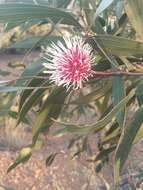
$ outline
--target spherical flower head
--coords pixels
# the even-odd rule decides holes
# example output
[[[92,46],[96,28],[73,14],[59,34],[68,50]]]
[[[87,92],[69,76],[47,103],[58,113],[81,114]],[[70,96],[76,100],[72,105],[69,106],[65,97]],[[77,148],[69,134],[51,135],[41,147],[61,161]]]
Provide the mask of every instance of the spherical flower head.
[[[43,63],[44,67],[46,67],[47,70],[43,72],[46,73],[50,74],[50,78],[49,79],[53,82],[55,82],[58,86],[62,85],[68,89],[66,90],[73,89],[77,89],[82,88],[84,83],[88,80],[88,78],[92,75],[91,64],[93,60],[92,52],[92,48],[88,45],[90,44],[85,44],[84,40],[80,37],[78,36],[74,36],[76,37],[65,37],[64,40],[64,44],[60,41],[57,42],[57,44],[52,43],[51,46],[46,48],[45,51],[44,57],[46,61],[47,62]]]

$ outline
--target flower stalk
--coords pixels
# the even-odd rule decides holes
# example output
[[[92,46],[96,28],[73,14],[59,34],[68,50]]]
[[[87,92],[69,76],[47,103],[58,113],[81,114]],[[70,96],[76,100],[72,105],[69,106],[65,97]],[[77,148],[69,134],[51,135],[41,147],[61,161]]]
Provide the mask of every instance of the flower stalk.
[[[98,71],[93,71],[94,76],[98,78],[106,78],[116,76],[121,76],[119,77],[124,76],[140,76],[138,77],[143,76],[143,73],[139,72],[133,72],[119,71],[105,71],[107,72],[103,71],[104,72]]]

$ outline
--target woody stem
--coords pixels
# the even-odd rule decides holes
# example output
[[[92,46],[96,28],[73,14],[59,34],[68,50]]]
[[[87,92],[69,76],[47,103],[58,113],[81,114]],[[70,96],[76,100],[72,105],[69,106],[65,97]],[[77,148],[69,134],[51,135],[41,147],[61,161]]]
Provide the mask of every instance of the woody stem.
[[[105,77],[119,76],[143,76],[143,73],[137,72],[131,72],[119,71],[115,71],[111,72],[113,71],[109,72],[110,71],[107,72],[93,71],[93,73],[96,77],[107,78]]]

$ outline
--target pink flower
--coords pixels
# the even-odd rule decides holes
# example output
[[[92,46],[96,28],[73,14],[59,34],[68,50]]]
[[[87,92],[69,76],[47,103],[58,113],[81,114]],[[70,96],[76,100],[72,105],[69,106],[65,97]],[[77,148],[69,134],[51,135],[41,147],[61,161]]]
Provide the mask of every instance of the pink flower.
[[[57,44],[52,43],[51,47],[47,47],[45,50],[45,54],[44,57],[46,61],[43,65],[43,66],[47,68],[47,70],[43,72],[46,73],[50,74],[50,78],[49,79],[53,82],[55,82],[58,86],[62,85],[66,87],[68,89],[66,90],[73,89],[78,89],[83,87],[83,82],[84,84],[87,80],[88,82],[88,77],[92,75],[91,64],[93,60],[91,51],[92,53],[92,48],[87,44],[85,44],[84,40],[80,37],[76,36],[71,38],[68,37],[64,38],[65,44],[63,44],[59,41],[58,40]]]

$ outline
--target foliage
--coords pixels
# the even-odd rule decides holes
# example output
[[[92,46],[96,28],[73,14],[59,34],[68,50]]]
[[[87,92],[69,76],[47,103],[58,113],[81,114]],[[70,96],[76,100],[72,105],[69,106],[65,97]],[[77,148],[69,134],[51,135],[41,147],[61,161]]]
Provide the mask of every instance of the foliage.
[[[37,0],[30,4],[0,4],[0,22],[6,24],[6,32],[18,26],[19,30],[26,33],[24,39],[12,41],[8,49],[25,50],[31,51],[32,49],[47,46],[53,42],[62,41],[62,36],[69,34],[73,35],[77,34],[83,37],[86,43],[90,44],[94,51],[95,60],[91,68],[96,72],[99,77],[91,78],[83,89],[80,90],[67,92],[63,87],[58,87],[47,80],[46,76],[43,72],[43,58],[39,58],[34,62],[28,64],[19,78],[14,80],[4,81],[0,83],[0,92],[4,95],[8,93],[0,106],[1,110],[1,116],[10,114],[11,107],[14,103],[16,98],[19,106],[18,111],[16,114],[17,124],[27,121],[32,126],[33,138],[32,143],[25,150],[29,149],[27,161],[29,159],[40,133],[47,131],[52,135],[62,136],[67,133],[72,133],[74,137],[73,143],[80,139],[82,145],[75,155],[80,154],[88,149],[86,145],[90,134],[99,133],[101,137],[99,142],[100,146],[99,151],[96,155],[92,155],[94,163],[100,160],[103,166],[106,160],[113,151],[115,156],[114,163],[114,173],[115,185],[119,184],[119,176],[130,151],[134,143],[138,142],[142,137],[141,126],[143,122],[143,109],[142,105],[143,99],[142,67],[143,47],[142,26],[143,18],[142,14],[143,4],[142,0],[78,0],[72,1],[68,0],[56,1]],[[87,114],[90,119],[96,118],[96,122],[91,124],[73,123],[71,119],[78,115],[79,117]],[[33,26],[41,29],[45,25],[49,27],[49,31],[42,35],[31,35],[28,31]],[[59,130],[51,133],[49,129],[52,127],[54,122],[62,126]],[[48,158],[45,164],[49,165],[58,153],[53,153]],[[24,160],[19,158],[8,170],[9,171]],[[36,106],[40,106],[37,113]],[[108,75],[110,71],[110,76],[106,77],[106,72]],[[135,107],[136,112],[132,111]],[[8,73],[1,72],[4,75]],[[18,100],[19,95],[21,100]]]

